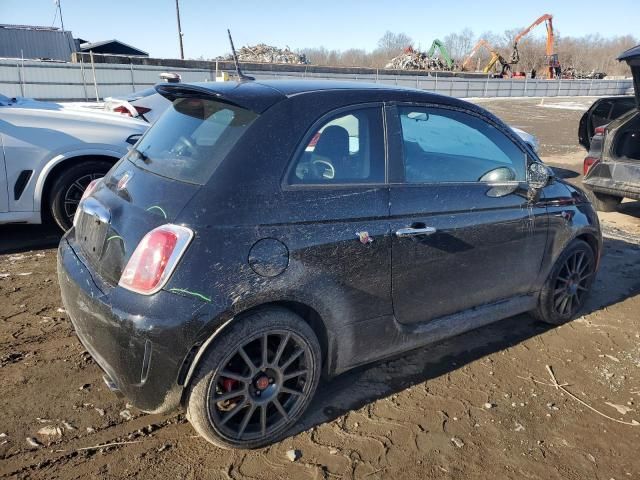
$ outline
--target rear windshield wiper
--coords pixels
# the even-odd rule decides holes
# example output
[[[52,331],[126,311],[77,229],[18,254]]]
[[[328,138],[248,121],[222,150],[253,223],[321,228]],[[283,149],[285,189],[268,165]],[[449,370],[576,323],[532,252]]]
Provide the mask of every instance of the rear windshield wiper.
[[[150,163],[151,160],[150,159],[146,154],[135,147],[132,147],[131,150],[133,152],[137,155],[139,159],[140,159],[146,164]]]

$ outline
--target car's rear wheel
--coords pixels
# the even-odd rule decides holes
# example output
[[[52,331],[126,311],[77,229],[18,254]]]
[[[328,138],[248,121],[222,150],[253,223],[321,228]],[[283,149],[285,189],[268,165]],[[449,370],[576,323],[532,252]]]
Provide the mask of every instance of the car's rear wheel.
[[[86,188],[92,180],[103,177],[108,172],[112,165],[111,163],[105,161],[95,160],[87,160],[72,166],[61,173],[55,180],[50,191],[49,198],[50,211],[53,219],[60,228],[65,231],[69,229],[72,225],[75,212],[82,196]]]
[[[193,380],[190,385],[187,400],[187,417],[198,432],[211,443],[224,448],[256,448],[270,444],[280,439],[300,417],[310,402],[318,384],[321,366],[321,350],[315,333],[303,319],[289,310],[271,307],[250,314],[234,322],[213,341],[199,363]]]
[[[615,211],[622,200],[622,197],[620,197],[594,192],[588,189],[585,189],[587,196],[597,211],[608,212]]]
[[[574,240],[558,258],[545,285],[541,291],[538,308],[533,312],[534,316],[546,323],[557,325],[567,322],[583,307],[591,289],[596,271],[596,259],[593,251],[589,244],[581,240]]]

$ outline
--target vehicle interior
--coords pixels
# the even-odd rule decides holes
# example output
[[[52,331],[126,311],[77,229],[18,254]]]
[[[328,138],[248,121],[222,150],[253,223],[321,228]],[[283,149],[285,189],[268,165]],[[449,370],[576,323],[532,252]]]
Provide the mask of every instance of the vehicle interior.
[[[523,156],[514,146],[508,149],[507,139],[491,131],[482,131],[475,127],[484,124],[468,118],[469,124],[443,114],[428,113],[425,111],[404,109],[400,117],[402,126],[405,170],[405,180],[410,183],[453,182],[476,182],[481,181],[502,182],[524,180],[524,160],[521,166],[512,160]],[[495,143],[499,139],[506,145],[500,146]]]
[[[382,138],[380,134],[379,113],[378,109],[363,109],[333,119],[327,123],[314,134],[308,143],[297,164],[291,179],[292,183],[326,183],[330,184],[353,183],[369,183],[384,180],[384,152],[381,146]]]
[[[624,160],[640,160],[640,114],[636,114],[633,118],[625,123],[616,134],[614,141],[614,156],[619,159]]]

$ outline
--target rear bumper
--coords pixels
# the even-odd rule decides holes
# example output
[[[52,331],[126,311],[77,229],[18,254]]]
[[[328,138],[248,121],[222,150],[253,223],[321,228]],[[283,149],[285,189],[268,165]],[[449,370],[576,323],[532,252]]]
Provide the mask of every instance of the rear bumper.
[[[116,287],[105,294],[95,284],[89,270],[75,252],[67,240],[62,238],[58,251],[58,274],[63,303],[70,317],[79,339],[108,377],[111,389],[121,391],[136,407],[148,412],[163,412],[179,407],[183,388],[178,381],[184,361],[195,342],[196,331],[205,317],[205,304],[194,300],[163,291],[148,297],[129,292]]]
[[[616,182],[610,179],[598,177],[590,178],[583,181],[584,185],[592,191],[609,195],[628,198],[636,200],[640,200],[640,184],[635,184]]]

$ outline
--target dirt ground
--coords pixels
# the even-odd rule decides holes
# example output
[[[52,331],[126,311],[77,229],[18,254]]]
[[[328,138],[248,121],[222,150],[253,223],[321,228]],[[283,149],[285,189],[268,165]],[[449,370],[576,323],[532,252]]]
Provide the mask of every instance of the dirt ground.
[[[294,435],[271,447],[254,451],[223,451],[200,439],[181,414],[146,415],[111,394],[102,383],[100,371],[77,340],[60,300],[55,272],[56,234],[52,229],[24,226],[0,227],[0,313],[0,476],[27,478],[202,478],[317,479],[321,478],[372,479],[476,478],[551,479],[640,479],[640,283],[640,202],[625,202],[619,212],[601,215],[606,240],[602,266],[584,315],[563,327],[549,328],[524,314],[383,363],[349,372],[319,387],[317,397]],[[499,100],[478,102],[513,124],[539,136],[542,156],[564,176],[577,183],[584,153],[575,143],[580,102],[586,106],[591,100],[555,99],[540,107],[539,100]],[[292,463],[285,453],[292,448],[300,451],[302,457]],[[550,365],[563,389],[554,388],[546,365]]]

